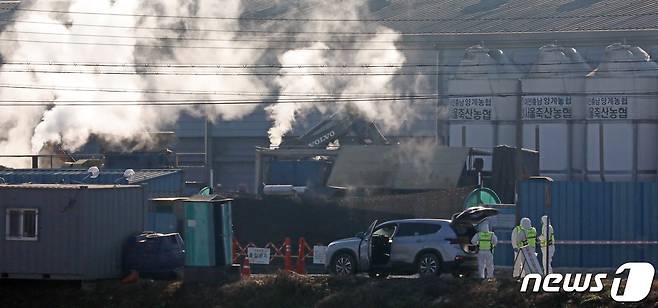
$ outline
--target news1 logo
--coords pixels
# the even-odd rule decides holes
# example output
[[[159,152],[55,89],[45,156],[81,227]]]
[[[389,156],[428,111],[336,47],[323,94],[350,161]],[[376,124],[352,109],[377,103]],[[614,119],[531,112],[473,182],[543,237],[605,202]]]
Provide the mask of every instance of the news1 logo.
[[[617,302],[638,302],[646,298],[651,291],[655,270],[652,264],[644,262],[630,262],[622,265],[616,270],[611,289],[611,298]],[[531,279],[534,283],[531,292],[538,292],[541,290],[548,293],[564,291],[565,292],[601,292],[603,289],[603,279],[607,278],[608,274],[604,273],[592,274],[591,273],[583,274],[579,273],[575,274],[568,273],[566,274],[552,273],[544,277],[539,274],[529,274],[524,277],[521,287],[521,292],[527,292]],[[620,291],[622,278],[617,276],[628,270],[628,275],[625,288]]]

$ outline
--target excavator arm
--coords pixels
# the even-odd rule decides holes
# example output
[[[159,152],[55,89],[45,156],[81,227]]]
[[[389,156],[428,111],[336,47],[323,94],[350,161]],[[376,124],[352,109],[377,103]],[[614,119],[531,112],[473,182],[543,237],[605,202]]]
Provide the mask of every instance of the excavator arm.
[[[378,145],[390,143],[381,133],[374,122],[365,120],[359,113],[351,108],[347,108],[332,115],[315,126],[298,138],[282,143],[282,147],[326,148],[331,143],[342,138],[350,137],[357,143],[367,145],[374,144]]]

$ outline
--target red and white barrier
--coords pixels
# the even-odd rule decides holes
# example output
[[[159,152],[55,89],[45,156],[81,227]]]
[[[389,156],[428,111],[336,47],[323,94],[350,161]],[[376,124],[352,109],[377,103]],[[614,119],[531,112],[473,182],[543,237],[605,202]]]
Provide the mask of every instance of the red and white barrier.
[[[244,245],[241,245],[237,238],[233,238],[233,263],[239,264],[240,260],[249,259],[249,264],[268,264],[276,258],[283,258],[284,270],[296,272],[302,274],[306,274],[306,258],[312,258],[314,264],[323,264],[324,260],[324,256],[315,256],[315,249],[324,253],[324,249],[317,248],[327,248],[319,243],[312,249],[303,237],[298,238],[297,253],[294,257],[292,254],[292,246],[290,237],[286,237],[280,247],[269,241],[264,247],[260,248],[251,241]],[[293,268],[293,258],[296,258],[296,262]]]

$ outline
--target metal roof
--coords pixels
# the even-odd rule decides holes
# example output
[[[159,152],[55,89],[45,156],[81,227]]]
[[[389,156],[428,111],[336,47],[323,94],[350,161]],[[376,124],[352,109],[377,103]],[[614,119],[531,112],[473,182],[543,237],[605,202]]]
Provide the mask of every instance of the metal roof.
[[[658,5],[655,0],[634,0],[628,1],[606,0],[370,0],[369,5],[369,15],[363,19],[375,20],[400,32],[435,32],[448,34],[463,33],[508,33],[561,32],[629,30],[658,30]],[[244,0],[245,12],[242,17],[275,18],[313,18],[312,12],[324,9],[318,5],[309,5],[304,2],[288,1]],[[341,16],[330,17],[340,20]],[[325,9],[330,10],[331,4]]]
[[[212,194],[210,195],[195,195],[191,196],[185,200],[182,201],[187,202],[201,202],[218,203],[222,203],[232,201],[233,199],[224,197],[216,194]]]
[[[642,0],[628,1],[604,0],[599,1],[593,0],[490,0],[486,1],[478,0],[419,0],[413,1],[395,0],[372,14],[379,19],[390,20],[382,22],[402,32],[417,32],[426,31],[451,33],[534,32],[573,31],[626,30],[641,29],[658,29],[658,6],[655,1]],[[415,19],[412,21],[406,21],[402,19]]]
[[[11,184],[32,183],[56,184],[57,183],[72,183],[77,184],[87,176],[87,170],[55,169],[10,169],[6,170],[0,170],[0,178],[3,178],[6,182]],[[128,184],[136,184],[169,175],[182,172],[178,169],[145,169],[141,170],[135,170],[135,174]],[[124,170],[101,169],[99,177],[95,179],[86,179],[84,184],[112,184],[118,181],[125,183],[122,179]]]
[[[364,12],[368,15],[363,19],[375,20],[398,31],[407,32],[472,33],[495,33],[506,32],[519,33],[552,32],[633,30],[658,30],[658,5],[655,0],[630,0],[626,1],[612,0],[369,0]],[[263,0],[243,0],[244,12],[241,17],[270,18],[316,18],[318,10],[332,11],[332,3],[323,7],[323,3],[335,2],[284,0],[279,1]],[[9,11],[18,5],[21,1],[0,1],[0,11]],[[289,23],[281,22],[282,26],[289,27]],[[270,23],[256,20],[257,24]],[[330,17],[340,20],[341,16]]]
[[[94,184],[90,185],[86,184],[0,184],[0,189],[7,188],[12,188],[35,189],[111,189],[130,188],[141,187],[138,185],[120,185],[98,184]]]

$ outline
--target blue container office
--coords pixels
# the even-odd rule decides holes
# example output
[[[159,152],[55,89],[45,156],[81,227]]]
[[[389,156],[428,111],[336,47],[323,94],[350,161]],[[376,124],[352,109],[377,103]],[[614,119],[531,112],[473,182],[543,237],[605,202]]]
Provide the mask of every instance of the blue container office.
[[[142,186],[144,197],[144,230],[168,233],[176,231],[175,224],[176,219],[173,210],[158,211],[150,200],[155,198],[170,197],[178,197],[183,195],[184,182],[182,169],[151,169],[135,170],[135,174],[130,181],[126,181],[123,177],[124,170],[114,169],[102,169],[97,178],[87,178],[87,170],[65,169],[10,169],[8,170],[0,170],[0,183],[15,184],[31,183],[36,184],[79,184],[83,182],[88,185],[99,184],[129,184]]]

